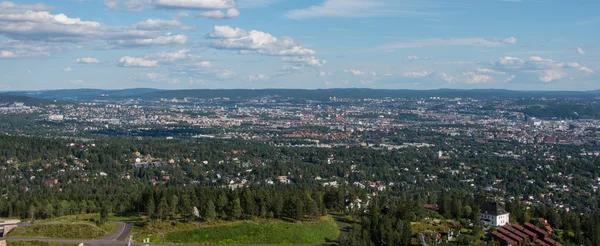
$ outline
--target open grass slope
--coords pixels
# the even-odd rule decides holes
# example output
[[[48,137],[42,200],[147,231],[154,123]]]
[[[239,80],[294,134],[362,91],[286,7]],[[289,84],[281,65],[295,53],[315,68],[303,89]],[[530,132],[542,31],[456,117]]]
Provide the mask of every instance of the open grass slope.
[[[186,229],[171,231],[166,233],[161,236],[155,235],[150,236],[152,243],[205,244],[307,244],[319,244],[331,240],[336,239],[340,234],[337,222],[332,218],[328,216],[315,221],[299,223],[293,223],[281,221],[242,221],[225,224],[209,225],[203,225],[198,228],[193,229],[189,229],[188,226],[182,225]],[[140,236],[147,235],[142,228]]]
[[[101,226],[85,222],[38,222],[34,224],[26,227],[18,227],[9,233],[9,237],[20,238],[49,238],[72,239],[97,239],[106,236],[115,230],[117,226],[111,223],[107,223]]]

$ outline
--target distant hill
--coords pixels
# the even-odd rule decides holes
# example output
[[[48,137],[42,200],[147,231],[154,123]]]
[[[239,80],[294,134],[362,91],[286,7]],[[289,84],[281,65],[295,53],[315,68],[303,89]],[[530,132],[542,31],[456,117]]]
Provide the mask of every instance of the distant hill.
[[[465,90],[449,89],[425,90],[402,90],[368,89],[355,88],[347,89],[319,89],[313,90],[291,89],[261,89],[257,90],[247,89],[226,89],[216,90],[208,89],[186,90],[164,90],[145,88],[138,88],[134,89],[114,90],[84,89],[38,91],[21,91],[7,92],[8,94],[39,98],[68,100],[73,99],[85,100],[88,99],[102,99],[129,98],[138,97],[147,99],[192,97],[201,98],[210,98],[225,97],[234,99],[237,98],[249,98],[269,96],[290,97],[317,100],[327,100],[331,97],[350,98],[380,98],[385,97],[408,98],[415,98],[438,97],[453,98],[457,97],[464,98],[476,98],[480,99],[499,98],[566,97],[593,97],[600,96],[600,90],[592,91],[518,91],[491,89]]]
[[[140,95],[143,98],[174,98],[189,97],[208,98],[223,97],[234,98],[245,97],[243,98],[254,97],[270,96],[291,97],[318,100],[326,100],[331,97],[350,98],[379,98],[386,97],[409,98],[440,97],[453,98],[457,97],[466,98],[478,98],[482,99],[495,98],[562,97],[581,97],[600,96],[600,91],[587,91],[583,92],[575,91],[529,91],[491,90],[459,90],[449,89],[427,90],[395,90],[373,89],[327,89],[309,90],[287,89],[275,89],[253,90],[242,89],[222,90],[212,90],[205,89],[201,90],[177,90],[159,91],[151,92]]]
[[[55,104],[57,103],[53,100],[52,100],[37,98],[22,96],[4,94],[0,94],[0,106],[5,106],[11,104],[15,102],[21,102],[25,104],[27,106],[43,106],[51,104]]]
[[[33,91],[16,91],[6,92],[6,94],[25,96],[38,98],[53,99],[61,99],[65,100],[74,99],[92,99],[103,98],[126,97],[134,97],[134,96],[152,92],[159,91],[158,89],[144,88],[137,88],[133,89],[113,90],[89,89],[75,89],[55,90]]]

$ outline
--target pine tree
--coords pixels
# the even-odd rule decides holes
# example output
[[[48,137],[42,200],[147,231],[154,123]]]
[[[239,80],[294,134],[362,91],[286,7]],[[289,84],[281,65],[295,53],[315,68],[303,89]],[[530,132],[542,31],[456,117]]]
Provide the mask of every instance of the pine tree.
[[[209,202],[208,202],[204,217],[205,217],[206,220],[211,220],[215,219],[217,215],[216,212],[215,204],[211,201],[213,200],[209,200]]]
[[[241,203],[239,198],[236,198],[233,203],[232,214],[233,218],[236,219],[236,220],[241,218],[242,214],[242,210]]]
[[[146,205],[146,213],[148,217],[152,218],[154,216],[155,212],[155,203],[153,197],[151,197]]]

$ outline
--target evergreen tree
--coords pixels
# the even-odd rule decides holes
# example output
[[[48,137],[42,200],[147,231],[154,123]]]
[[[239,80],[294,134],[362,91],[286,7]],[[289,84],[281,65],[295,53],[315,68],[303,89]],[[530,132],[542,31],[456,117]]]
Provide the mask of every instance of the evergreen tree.
[[[217,215],[216,212],[215,204],[211,201],[213,200],[209,200],[209,201],[207,204],[207,209],[206,207],[204,218],[207,220],[211,220],[215,219]]]

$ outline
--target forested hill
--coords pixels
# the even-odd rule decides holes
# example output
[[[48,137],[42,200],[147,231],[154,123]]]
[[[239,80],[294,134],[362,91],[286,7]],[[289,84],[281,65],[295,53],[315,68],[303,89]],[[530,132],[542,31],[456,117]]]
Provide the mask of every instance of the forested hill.
[[[15,102],[21,102],[25,104],[27,106],[42,106],[50,104],[53,104],[58,103],[53,100],[38,98],[23,96],[4,94],[0,94],[0,106],[4,106],[9,105]]]
[[[33,91],[23,91],[7,92],[8,94],[50,99],[75,99],[114,98],[125,98],[132,97],[149,99],[162,98],[180,98],[185,97],[208,98],[224,97],[233,99],[238,98],[249,98],[269,96],[290,97],[317,100],[327,100],[331,97],[348,98],[381,98],[385,97],[402,98],[414,98],[435,97],[456,98],[454,97],[469,98],[519,98],[562,97],[593,97],[600,96],[600,90],[594,91],[519,91],[488,89],[476,90],[461,90],[449,89],[427,90],[401,90],[367,89],[356,88],[348,89],[322,89],[312,90],[290,89],[262,89],[258,90],[246,89],[223,89],[215,90],[209,89],[187,90],[163,90],[143,88],[136,89],[114,90],[83,89],[65,90]]]

